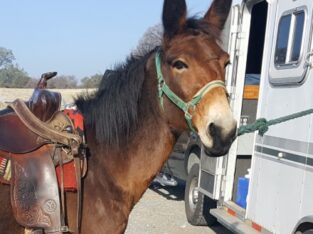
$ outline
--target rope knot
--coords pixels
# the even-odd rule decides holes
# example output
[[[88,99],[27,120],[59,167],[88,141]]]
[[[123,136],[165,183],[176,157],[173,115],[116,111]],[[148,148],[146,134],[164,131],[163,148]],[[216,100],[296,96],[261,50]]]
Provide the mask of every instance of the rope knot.
[[[261,118],[257,120],[256,123],[256,129],[254,129],[259,131],[259,135],[263,136],[268,130],[269,128],[268,122],[265,118]]]
[[[238,131],[238,136],[242,135],[246,133],[250,133],[255,131],[258,130],[260,135],[263,136],[268,130],[268,122],[265,118],[261,118],[257,120],[252,124],[250,124],[243,126],[241,126]]]

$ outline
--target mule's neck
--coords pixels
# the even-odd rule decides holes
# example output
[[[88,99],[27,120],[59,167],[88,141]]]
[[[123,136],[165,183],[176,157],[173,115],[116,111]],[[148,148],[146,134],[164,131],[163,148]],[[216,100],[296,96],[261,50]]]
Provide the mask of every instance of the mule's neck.
[[[121,185],[121,188],[133,195],[133,201],[135,204],[149,185],[151,181],[160,170],[171,152],[176,140],[175,135],[169,125],[165,113],[161,107],[157,95],[157,84],[156,73],[154,63],[154,55],[153,53],[147,61],[145,72],[145,79],[143,84],[139,104],[139,115],[144,115],[139,117],[141,121],[135,132],[132,133],[130,138],[126,145],[117,149],[113,148],[109,145],[100,148],[103,153],[98,152],[99,146],[90,147],[91,154],[90,161],[91,166],[95,161],[95,169],[101,163],[101,168],[105,168],[105,173],[109,173],[118,185]],[[93,136],[93,131],[91,133],[89,138]],[[98,159],[93,160],[95,157]]]
[[[84,209],[88,211],[84,213],[82,229],[88,222],[88,218],[99,219],[99,230],[114,230],[121,229],[121,233],[125,230],[129,214],[134,205],[136,204],[148,187],[153,179],[160,170],[172,151],[175,142],[175,138],[168,125],[166,119],[161,111],[157,97],[157,81],[155,75],[155,70],[149,66],[151,59],[149,59],[147,64],[145,78],[140,99],[140,113],[144,115],[139,126],[136,131],[132,133],[132,137],[124,147],[117,149],[113,149],[108,145],[99,147],[97,143],[93,141],[89,144],[90,151],[89,170],[84,182]],[[92,138],[94,135],[92,128],[87,128],[87,140]],[[94,213],[88,216],[89,211]]]

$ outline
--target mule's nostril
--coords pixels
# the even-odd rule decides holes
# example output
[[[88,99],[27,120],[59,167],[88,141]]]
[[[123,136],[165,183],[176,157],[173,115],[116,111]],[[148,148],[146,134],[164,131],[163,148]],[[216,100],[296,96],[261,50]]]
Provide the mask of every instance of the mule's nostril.
[[[208,134],[212,136],[213,137],[216,135],[217,131],[216,125],[214,123],[210,123],[208,127]]]

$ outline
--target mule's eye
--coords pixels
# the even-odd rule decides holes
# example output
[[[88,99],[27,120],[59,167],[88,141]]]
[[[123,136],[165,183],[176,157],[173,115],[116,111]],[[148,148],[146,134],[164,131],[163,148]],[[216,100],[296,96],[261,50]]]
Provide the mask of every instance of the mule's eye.
[[[227,60],[225,63],[225,67],[226,67],[231,64],[230,60]]]
[[[179,70],[184,69],[189,67],[185,64],[185,63],[180,60],[176,60],[172,65],[173,67]]]

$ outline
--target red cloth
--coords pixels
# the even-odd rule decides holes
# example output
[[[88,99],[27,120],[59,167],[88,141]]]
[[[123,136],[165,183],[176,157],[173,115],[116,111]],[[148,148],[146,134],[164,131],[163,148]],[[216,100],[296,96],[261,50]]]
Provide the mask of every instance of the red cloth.
[[[68,163],[63,165],[63,174],[64,178],[63,182],[65,191],[73,191],[73,192],[77,191],[77,186],[75,168],[74,161],[72,161]],[[66,109],[62,111],[70,118],[73,123],[75,129],[82,138],[83,138],[84,134],[84,129],[83,116],[78,110],[72,109]],[[60,187],[61,177],[60,170],[61,170],[60,166],[59,165],[56,169],[57,177],[59,185]]]
[[[63,178],[64,178],[63,182],[64,190],[67,191],[75,192],[77,191],[77,187],[76,178],[74,161],[72,161],[63,165]],[[61,182],[61,167],[57,165],[56,170],[57,178],[59,186],[60,188]]]

